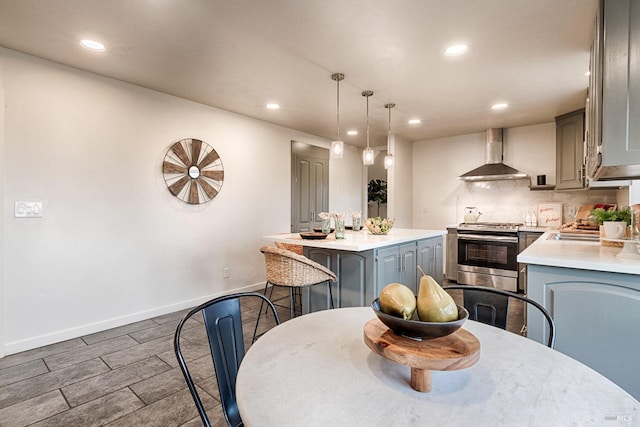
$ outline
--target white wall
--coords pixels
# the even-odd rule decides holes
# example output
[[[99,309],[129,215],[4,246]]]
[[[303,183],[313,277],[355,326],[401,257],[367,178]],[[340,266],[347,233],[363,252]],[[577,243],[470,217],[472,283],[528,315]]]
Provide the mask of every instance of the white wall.
[[[363,171],[364,167],[361,160],[361,149],[352,145],[344,144],[344,153],[342,159],[332,159],[330,165],[330,183],[329,187],[330,199],[330,212],[337,212],[359,211],[363,210],[363,203],[366,203],[366,195],[362,191]],[[345,224],[350,224],[352,219],[348,218]]]
[[[5,282],[5,275],[6,271],[4,263],[5,257],[5,241],[4,237],[5,223],[5,202],[0,203],[0,218],[4,218],[0,223],[0,307],[3,313],[6,311],[5,306],[4,286]],[[0,113],[0,201],[4,201],[5,170],[6,170],[4,142],[5,129],[4,120],[4,112]],[[5,353],[4,346],[5,316],[0,313],[0,357],[4,357]],[[0,106],[4,107],[5,103],[3,76],[3,64],[0,59]]]
[[[264,243],[259,236],[290,230],[290,141],[295,140],[328,147],[329,141],[252,119],[0,48],[3,70],[0,88],[4,88],[4,167],[3,198],[4,236],[3,278],[4,306],[0,327],[4,323],[4,348],[8,354],[188,307],[219,294],[261,285],[264,277],[264,261],[258,249]],[[192,206],[175,199],[168,191],[161,175],[161,163],[168,147],[177,140],[190,137],[201,139],[215,148],[224,163],[225,179],[219,195],[206,205]],[[332,178],[350,177],[342,189],[329,203],[337,208],[354,203],[348,196],[352,166],[347,161],[330,165]],[[13,219],[13,202],[18,201],[43,201],[43,219]],[[362,182],[352,183],[359,202]],[[229,266],[231,278],[222,279],[223,268]]]
[[[481,221],[524,222],[528,210],[536,210],[538,203],[561,202],[565,211],[565,221],[569,220],[568,210],[585,203],[616,203],[617,197],[615,190],[568,191],[564,192],[546,191],[530,191],[528,180],[468,183],[457,180],[458,176],[485,163],[485,132],[417,142],[413,146],[413,222],[414,228],[443,229],[448,225],[462,222],[464,206],[476,206],[483,214]],[[555,123],[546,123],[537,125],[504,129],[504,163],[529,174],[534,182],[537,175],[547,174],[547,184],[555,184]]]
[[[412,228],[413,224],[413,194],[412,155],[413,148],[411,142],[396,135],[392,135],[391,144],[395,163],[393,168],[387,170],[388,182],[388,216],[394,219],[394,227],[405,228]]]

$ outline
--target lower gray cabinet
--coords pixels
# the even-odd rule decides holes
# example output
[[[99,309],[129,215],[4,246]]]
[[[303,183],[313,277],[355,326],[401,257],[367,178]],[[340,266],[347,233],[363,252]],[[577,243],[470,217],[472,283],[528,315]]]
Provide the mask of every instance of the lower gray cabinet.
[[[389,283],[401,283],[407,285],[417,294],[420,274],[415,266],[420,265],[426,274],[430,275],[441,284],[443,279],[443,237],[439,236],[432,238],[358,252],[308,247],[304,247],[303,252],[306,257],[332,270],[337,275],[337,281],[331,285],[334,307],[369,306],[373,300],[378,297],[382,288]],[[303,288],[303,313],[328,309],[330,305],[328,287],[324,284]]]
[[[416,292],[416,241],[411,243],[386,247],[375,250],[376,280],[376,290],[375,294],[378,295],[384,286],[391,283],[400,283],[407,286]]]
[[[580,270],[576,269],[528,265],[528,296],[543,305],[551,314],[556,325],[556,340],[555,349],[564,353],[597,371],[617,384],[636,398],[640,400],[640,371],[637,367],[638,353],[640,346],[640,281],[637,275]],[[546,341],[547,331],[546,323],[536,310],[527,310],[528,337],[542,343]]]
[[[525,231],[518,231],[518,253],[523,251],[540,237],[544,233],[541,231],[537,232]],[[519,273],[518,278],[518,292],[526,294],[527,292],[527,265],[519,263],[518,266]]]
[[[337,281],[331,284],[334,307],[353,307],[370,305],[373,299],[378,296],[374,292],[374,257],[373,250],[359,252],[332,250],[317,248],[304,248],[304,255],[310,259],[332,270],[337,275]],[[327,285],[321,284],[303,288],[303,312],[312,312],[330,308],[330,303]]]
[[[443,268],[443,237],[437,237],[435,238],[427,239],[418,241],[417,246],[417,263],[423,270],[426,274],[432,276],[441,286],[444,285]],[[418,273],[418,277],[420,277],[421,273]]]

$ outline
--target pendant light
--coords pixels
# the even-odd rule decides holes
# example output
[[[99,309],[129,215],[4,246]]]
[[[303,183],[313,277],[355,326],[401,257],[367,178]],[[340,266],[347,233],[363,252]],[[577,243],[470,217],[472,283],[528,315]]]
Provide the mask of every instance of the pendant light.
[[[344,74],[340,73],[335,73],[331,75],[332,80],[336,81],[337,87],[337,139],[333,141],[332,140],[331,151],[333,158],[342,158],[343,156],[344,144],[340,137],[340,125],[339,114],[340,110],[339,97],[339,82],[344,79]]]
[[[384,160],[384,165],[385,169],[391,169],[394,165],[394,158],[391,152],[391,109],[396,105],[393,103],[389,103],[384,106],[389,110],[388,129],[387,150],[387,154]]]
[[[367,101],[367,119],[366,136],[366,140],[367,144],[366,148],[363,152],[363,164],[366,166],[374,164],[375,157],[374,156],[374,151],[370,148],[369,143],[370,130],[369,129],[369,97],[373,95],[373,92],[369,90],[362,92],[362,96],[365,96]]]

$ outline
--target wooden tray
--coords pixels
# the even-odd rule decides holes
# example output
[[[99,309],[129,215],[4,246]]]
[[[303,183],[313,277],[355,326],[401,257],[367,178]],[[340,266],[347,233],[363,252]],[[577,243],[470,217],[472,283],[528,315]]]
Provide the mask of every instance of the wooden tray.
[[[431,370],[446,371],[463,369],[472,366],[480,359],[480,342],[474,335],[462,328],[450,335],[432,340],[417,341],[397,335],[382,323],[379,319],[375,318],[367,322],[364,327],[364,340],[367,346],[377,354],[387,359],[400,364],[411,367],[411,387],[420,392],[430,392],[432,387]]]

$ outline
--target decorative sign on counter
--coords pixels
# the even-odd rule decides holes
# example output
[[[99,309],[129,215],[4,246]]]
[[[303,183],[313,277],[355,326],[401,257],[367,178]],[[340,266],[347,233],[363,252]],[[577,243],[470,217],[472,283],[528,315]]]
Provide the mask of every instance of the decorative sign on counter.
[[[540,227],[557,228],[561,227],[563,214],[562,209],[562,203],[547,203],[543,204],[538,204],[538,226]]]

